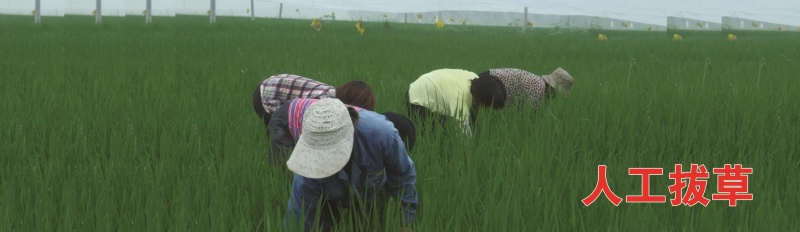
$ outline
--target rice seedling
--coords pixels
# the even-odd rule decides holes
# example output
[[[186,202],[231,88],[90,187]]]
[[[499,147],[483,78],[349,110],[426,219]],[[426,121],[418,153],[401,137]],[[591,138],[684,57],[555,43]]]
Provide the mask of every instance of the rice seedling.
[[[221,18],[212,26],[204,16],[154,17],[153,25],[145,25],[142,17],[107,18],[99,26],[89,17],[44,18],[41,26],[32,25],[30,17],[2,16],[0,40],[0,99],[0,231],[162,231],[166,230],[257,231],[280,231],[286,211],[292,176],[284,166],[269,166],[266,160],[269,142],[250,105],[252,91],[261,80],[279,72],[303,75],[334,85],[358,78],[370,84],[378,96],[377,111],[406,112],[403,97],[410,83],[420,75],[438,68],[458,68],[481,72],[490,68],[515,67],[543,75],[561,66],[576,78],[570,98],[556,97],[535,113],[532,109],[481,111],[473,138],[456,137],[457,131],[420,132],[412,157],[416,166],[420,204],[413,229],[419,231],[531,231],[744,230],[791,231],[799,229],[800,202],[793,192],[800,189],[798,148],[800,115],[800,83],[795,77],[800,69],[792,60],[800,60],[799,34],[765,32],[753,33],[737,32],[743,39],[733,43],[720,42],[718,33],[684,32],[689,39],[680,43],[664,42],[664,32],[602,32],[603,43],[596,43],[593,31],[554,32],[558,29],[530,28],[526,31],[465,25],[471,30],[439,30],[429,24],[393,24],[391,30],[382,28],[379,22],[363,22],[357,26],[362,34],[354,33],[352,21],[325,21],[325,30],[316,31],[304,20]],[[727,201],[712,200],[707,206],[670,206],[669,175],[676,165],[704,164],[708,170],[738,163],[753,170],[748,182],[753,201],[740,201],[732,208]],[[606,165],[609,188],[621,197],[641,194],[641,177],[627,174],[630,167],[662,168],[665,174],[650,176],[650,195],[666,195],[667,203],[611,203],[603,196],[587,207],[581,202],[596,186],[598,165]],[[390,201],[383,230],[396,231],[401,220],[398,203]],[[372,222],[344,217],[338,229],[345,232]],[[704,196],[710,199],[717,192],[719,180],[711,173]],[[362,38],[364,27],[371,33]]]

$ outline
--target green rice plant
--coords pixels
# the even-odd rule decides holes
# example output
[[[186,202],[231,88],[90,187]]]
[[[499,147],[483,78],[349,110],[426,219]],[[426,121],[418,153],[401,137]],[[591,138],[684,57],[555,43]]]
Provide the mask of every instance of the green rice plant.
[[[596,42],[596,33],[533,28],[524,33],[501,28],[470,26],[470,30],[437,30],[433,24],[393,24],[391,30],[382,28],[381,22],[366,22],[363,38],[349,21],[328,21],[319,33],[302,20],[220,18],[213,26],[202,16],[154,17],[153,25],[145,25],[142,17],[110,18],[99,26],[85,16],[45,17],[42,25],[33,25],[29,17],[0,16],[0,47],[0,185],[0,231],[76,230],[81,231],[281,231],[293,175],[284,167],[267,165],[269,141],[249,102],[258,82],[274,74],[289,73],[306,76],[335,86],[356,79],[369,83],[378,97],[377,111],[406,112],[404,95],[410,83],[424,73],[441,68],[461,68],[478,73],[490,68],[516,67],[544,76],[561,66],[576,78],[570,98],[556,97],[536,112],[529,108],[481,111],[473,138],[461,139],[453,128],[430,134],[419,132],[416,149],[409,153],[416,166],[420,201],[414,231],[604,231],[797,230],[800,212],[794,192],[800,188],[797,177],[800,110],[800,83],[793,77],[800,71],[798,35],[790,33],[737,33],[738,41],[728,43],[720,33],[686,32],[684,43],[674,43],[662,32],[604,31],[609,41]],[[608,186],[620,197],[641,194],[641,177],[627,174],[630,167],[663,168],[664,174],[650,176],[650,193],[671,199],[669,174],[678,163],[686,170],[691,163],[703,164],[710,170],[734,163],[753,168],[748,191],[755,199],[730,207],[724,201],[711,201],[708,206],[672,206],[668,203],[623,203],[616,207],[602,197],[587,207],[580,201],[590,194],[596,183],[598,165],[607,165]],[[397,202],[389,201],[384,225],[376,230],[397,231],[401,216]],[[374,218],[352,220],[345,216],[337,229],[346,232],[374,223]],[[713,173],[707,182],[705,197],[717,192],[717,180]]]

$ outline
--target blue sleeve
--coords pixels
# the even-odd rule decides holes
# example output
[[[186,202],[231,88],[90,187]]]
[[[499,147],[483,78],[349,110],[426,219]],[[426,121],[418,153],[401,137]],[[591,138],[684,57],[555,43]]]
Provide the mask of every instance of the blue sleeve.
[[[388,189],[390,194],[401,199],[402,207],[404,211],[405,223],[410,224],[413,222],[418,202],[418,197],[415,189],[416,175],[414,164],[408,155],[405,147],[398,133],[396,131],[386,139],[386,144],[384,147],[384,159],[386,163]]]
[[[304,220],[305,231],[310,231],[313,227],[318,203],[322,189],[321,184],[307,178],[295,174],[293,181],[291,194],[288,203],[288,214],[284,221],[284,231],[286,227],[293,228],[292,226],[298,225],[299,220]],[[290,231],[295,231],[294,229],[290,229]]]

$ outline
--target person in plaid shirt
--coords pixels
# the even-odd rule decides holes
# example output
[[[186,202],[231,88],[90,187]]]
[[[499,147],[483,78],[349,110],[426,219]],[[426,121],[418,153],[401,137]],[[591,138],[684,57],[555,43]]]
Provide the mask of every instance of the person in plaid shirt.
[[[309,98],[314,99],[337,98],[347,104],[361,107],[370,110],[374,109],[376,98],[370,87],[362,81],[355,80],[347,82],[338,87],[341,91],[337,91],[334,87],[325,83],[297,75],[289,74],[278,74],[270,77],[263,81],[255,90],[253,96],[253,106],[256,113],[262,120],[265,126],[269,129],[269,121],[274,111],[283,104],[297,98]]]

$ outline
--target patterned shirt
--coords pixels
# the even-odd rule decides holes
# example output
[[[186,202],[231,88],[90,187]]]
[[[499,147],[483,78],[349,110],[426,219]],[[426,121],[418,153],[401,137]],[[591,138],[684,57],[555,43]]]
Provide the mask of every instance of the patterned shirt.
[[[503,68],[501,69],[490,69],[489,74],[493,76],[498,77],[505,86],[507,91],[507,104],[514,104],[521,105],[527,102],[535,109],[541,105],[546,93],[547,85],[543,78],[527,71],[519,69],[509,68]]]
[[[335,97],[335,89],[330,85],[304,77],[290,74],[281,74],[272,76],[262,82],[261,87],[261,92],[262,104],[265,110],[268,114],[272,114],[275,110],[283,104],[295,98],[312,98],[316,99],[331,98]]]

